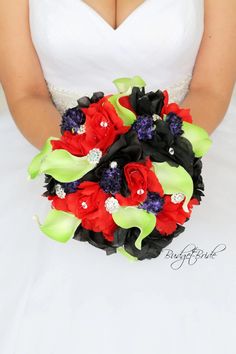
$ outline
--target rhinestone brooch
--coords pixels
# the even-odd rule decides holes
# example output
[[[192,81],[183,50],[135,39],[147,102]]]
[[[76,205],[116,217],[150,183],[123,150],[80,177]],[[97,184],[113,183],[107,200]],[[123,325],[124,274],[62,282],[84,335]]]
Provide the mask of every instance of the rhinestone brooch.
[[[145,191],[142,189],[138,189],[137,192],[138,195],[140,195],[144,194]]]
[[[174,204],[176,204],[182,202],[184,200],[185,196],[183,193],[174,193],[173,195],[172,193],[171,200]]]
[[[87,160],[92,164],[97,164],[100,160],[102,156],[102,151],[100,149],[96,148],[90,150],[87,156]]]
[[[106,199],[105,204],[105,209],[111,214],[115,212],[119,209],[119,202],[114,197],[110,197]]]
[[[116,161],[112,161],[110,164],[110,167],[113,168],[117,168],[117,164],[118,165]]]
[[[88,206],[86,202],[82,202],[81,205],[83,209],[87,209],[88,207]]]
[[[152,115],[153,121],[162,120],[161,116],[159,116],[159,115],[155,113]]]
[[[55,186],[55,190],[56,194],[60,199],[64,199],[66,196],[66,194],[64,190],[60,184],[56,184]]]
[[[109,124],[105,121],[101,121],[100,124],[101,127],[107,127],[108,125]]]
[[[77,134],[81,134],[80,135],[85,133],[86,132],[86,128],[84,123],[83,125],[79,125],[81,126],[77,129]]]

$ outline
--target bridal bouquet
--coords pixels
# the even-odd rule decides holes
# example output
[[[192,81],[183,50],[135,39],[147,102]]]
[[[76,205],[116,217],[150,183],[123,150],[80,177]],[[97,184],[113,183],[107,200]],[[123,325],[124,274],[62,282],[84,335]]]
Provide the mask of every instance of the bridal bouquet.
[[[206,131],[193,123],[189,109],[182,108],[176,103],[169,103],[168,92],[160,90],[145,92],[145,83],[139,75],[131,78],[118,78],[113,81],[119,93],[106,95],[102,92],[94,92],[91,97],[86,96],[79,98],[75,107],[68,108],[61,117],[61,138],[49,137],[41,151],[33,158],[28,168],[29,177],[33,179],[39,175],[44,174],[46,191],[42,194],[51,201],[51,210],[42,225],[37,218],[41,231],[55,241],[66,242],[72,238],[82,241],[87,241],[94,246],[106,251],[107,255],[119,252],[133,260],[156,258],[168,244],[185,229],[183,225],[190,218],[193,206],[200,204],[203,194],[204,186],[201,174],[202,166],[201,158],[208,150],[211,145],[211,141]]]

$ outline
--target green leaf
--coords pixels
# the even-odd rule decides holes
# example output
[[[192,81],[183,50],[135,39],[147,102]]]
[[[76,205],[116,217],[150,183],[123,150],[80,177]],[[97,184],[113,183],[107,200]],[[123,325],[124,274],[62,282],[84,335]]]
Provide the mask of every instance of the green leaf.
[[[192,196],[193,192],[193,182],[192,177],[188,173],[183,167],[179,165],[178,167],[172,166],[166,162],[159,163],[155,162],[151,162],[154,168],[154,171],[158,179],[161,184],[165,194],[183,193],[185,196],[185,200],[183,204],[183,209],[185,212],[189,212],[188,206],[187,206]]]
[[[52,146],[50,141],[53,140],[59,140],[59,138],[53,137],[49,137],[46,141],[43,147],[39,153],[34,157],[28,167],[28,176],[30,179],[34,179],[35,178],[39,175],[40,171],[40,167],[43,160],[46,156],[46,155],[52,151]]]
[[[143,239],[151,233],[154,228],[156,224],[156,218],[154,214],[150,213],[149,213],[145,210],[137,208],[138,207],[129,206],[127,207],[121,207],[115,212],[112,215],[114,222],[119,226],[123,228],[128,229],[132,227],[137,227],[140,229],[140,233],[136,241],[135,242],[135,247],[139,249],[140,251],[141,247],[141,244]]]
[[[37,217],[37,219],[38,223],[41,230],[44,234],[53,239],[57,241],[65,243],[66,242],[73,237],[75,231],[82,221],[73,215],[73,214],[58,210],[54,209],[52,209],[48,214],[44,223],[45,224],[40,224]]]
[[[40,173],[48,174],[60,182],[72,182],[84,176],[88,172],[93,169],[95,165],[88,161],[86,156],[82,157],[78,157],[71,154],[67,151],[62,149],[57,149],[48,154],[42,162],[40,168]]]
[[[186,122],[183,122],[183,129],[184,133],[181,135],[190,141],[192,145],[193,151],[196,157],[201,157],[207,153],[212,144],[212,141],[209,136],[206,130],[197,125]]]

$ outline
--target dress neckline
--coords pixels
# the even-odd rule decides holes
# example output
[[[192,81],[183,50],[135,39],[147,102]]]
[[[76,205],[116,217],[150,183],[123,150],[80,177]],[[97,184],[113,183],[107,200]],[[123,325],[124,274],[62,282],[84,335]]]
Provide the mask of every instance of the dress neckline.
[[[106,28],[113,33],[118,33],[129,21],[133,17],[137,16],[137,15],[149,1],[150,0],[145,0],[132,11],[121,23],[118,27],[114,28],[94,9],[84,1],[82,0],[81,1],[80,1],[84,7],[85,6],[90,13],[95,18]]]

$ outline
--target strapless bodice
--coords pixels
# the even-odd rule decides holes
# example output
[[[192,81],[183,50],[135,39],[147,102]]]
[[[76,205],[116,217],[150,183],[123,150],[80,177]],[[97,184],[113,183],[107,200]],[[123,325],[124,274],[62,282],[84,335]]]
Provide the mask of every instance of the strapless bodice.
[[[187,93],[193,69],[203,32],[204,24],[204,0],[146,0],[131,13],[115,31],[97,12],[81,0],[29,0],[30,6],[29,11],[31,34],[43,71],[45,79],[53,100],[59,110],[63,112],[67,107],[75,105],[78,98],[85,95],[91,96],[94,91],[102,91],[106,94],[117,91],[112,81],[119,77],[128,77],[139,75],[146,81],[146,90],[163,89],[168,89],[170,94],[170,100],[180,102]]]

